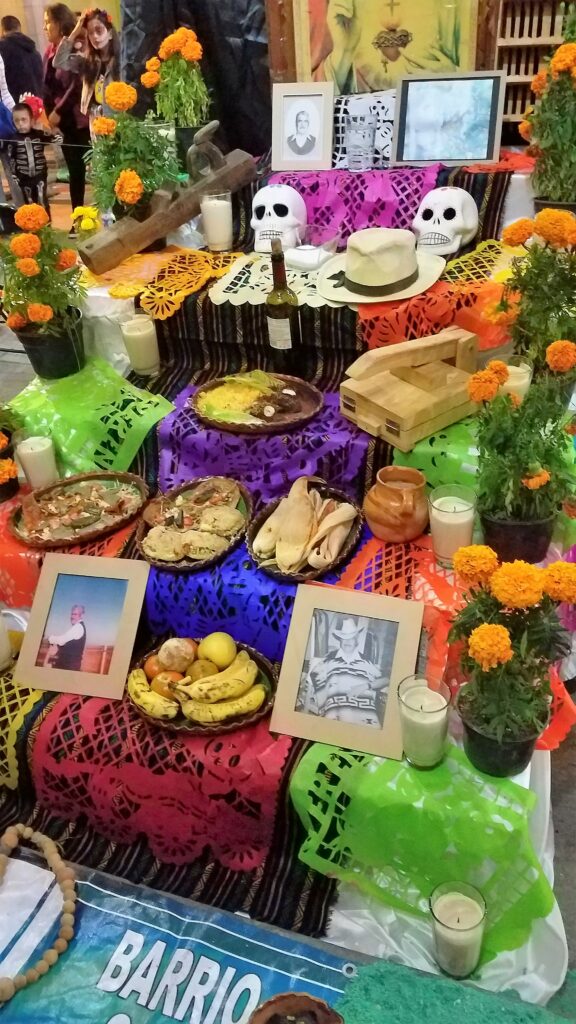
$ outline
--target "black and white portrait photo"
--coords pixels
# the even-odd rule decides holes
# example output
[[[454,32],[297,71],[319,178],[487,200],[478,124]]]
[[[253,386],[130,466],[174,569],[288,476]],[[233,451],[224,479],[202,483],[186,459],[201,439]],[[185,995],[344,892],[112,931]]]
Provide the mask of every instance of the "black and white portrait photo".
[[[344,723],[382,728],[386,706],[398,632],[398,622],[341,613],[317,608],[313,614],[296,703],[296,711]]]
[[[321,115],[322,97],[307,96],[298,98],[290,97],[284,100],[284,152],[286,157],[315,158],[318,154],[319,147],[318,143]]]
[[[333,125],[333,83],[276,83],[273,88],[273,116],[272,169],[326,169],[331,166]]]

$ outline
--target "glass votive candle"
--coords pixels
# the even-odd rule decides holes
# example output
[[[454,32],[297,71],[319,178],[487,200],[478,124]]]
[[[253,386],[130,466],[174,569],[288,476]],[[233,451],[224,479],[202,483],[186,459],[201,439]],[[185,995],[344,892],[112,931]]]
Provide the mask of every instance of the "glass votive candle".
[[[516,394],[522,401],[527,393],[531,383],[533,372],[533,365],[526,357],[520,356],[516,356],[507,361],[508,373],[508,378],[500,387],[500,392],[505,393]]]
[[[147,313],[135,313],[132,317],[121,323],[121,332],[131,366],[136,373],[142,376],[152,376],[158,374],[160,369],[160,357],[156,329],[154,321]]]
[[[443,681],[431,681],[421,675],[412,675],[402,680],[399,685],[398,692],[402,737],[404,754],[408,762],[416,768],[425,769],[433,768],[442,761],[445,752],[451,694],[449,687]]]
[[[466,883],[454,882],[445,882],[436,887],[429,900],[433,929],[435,959],[441,970],[455,978],[462,979],[471,975],[475,970],[479,962],[481,952],[486,916],[486,903],[481,893],[473,886]]]
[[[200,203],[202,218],[203,233],[206,244],[210,250],[215,252],[232,250],[233,241],[233,222],[231,194],[229,190],[221,190],[217,191],[206,191],[201,197]]]
[[[31,436],[25,438],[18,443],[16,449],[16,455],[28,482],[32,490],[47,487],[56,482],[60,476],[56,463],[54,447],[51,437]]]
[[[454,554],[461,547],[471,544],[473,535],[476,497],[473,490],[462,485],[448,484],[435,488],[429,496],[430,516],[430,526],[435,557],[439,564],[451,568]]]

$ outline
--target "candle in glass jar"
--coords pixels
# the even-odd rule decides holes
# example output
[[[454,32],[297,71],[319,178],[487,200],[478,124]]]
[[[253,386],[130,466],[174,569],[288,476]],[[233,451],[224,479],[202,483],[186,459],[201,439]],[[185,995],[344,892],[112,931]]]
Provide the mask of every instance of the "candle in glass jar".
[[[229,192],[206,194],[201,197],[201,209],[204,238],[208,247],[211,251],[224,251],[231,250],[233,242],[233,222],[231,196]]]
[[[121,324],[122,335],[129,359],[132,367],[135,372],[143,376],[150,376],[158,373],[160,369],[160,358],[156,330],[154,322],[148,315],[139,314]]]
[[[435,889],[430,899],[430,907],[432,915],[436,961],[441,969],[455,978],[465,978],[474,972],[480,959],[486,912],[486,905],[481,893],[472,886],[462,883],[444,883]]]
[[[517,364],[512,363],[508,364],[508,378],[500,387],[500,391],[503,393],[516,394],[522,401],[529,390],[532,377],[532,367],[527,363],[521,362]]]
[[[59,473],[56,463],[53,442],[49,437],[33,436],[23,440],[17,445],[16,454],[29,484],[34,489],[47,487],[59,479]]]
[[[444,755],[448,725],[448,716],[450,701],[450,691],[444,683],[439,683],[432,689],[425,677],[411,676],[401,681],[398,691],[403,748],[406,759],[414,766],[420,768],[431,768],[440,763]]]
[[[475,508],[475,495],[471,489],[457,485],[444,485],[433,490],[430,496],[430,524],[434,553],[437,561],[450,567],[454,554],[461,547],[471,544],[473,535]]]

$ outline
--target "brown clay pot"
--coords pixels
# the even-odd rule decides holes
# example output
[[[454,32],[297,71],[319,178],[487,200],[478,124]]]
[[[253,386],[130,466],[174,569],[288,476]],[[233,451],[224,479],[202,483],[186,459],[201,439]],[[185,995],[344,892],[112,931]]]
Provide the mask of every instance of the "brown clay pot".
[[[306,993],[290,992],[289,993],[279,994],[258,1007],[250,1017],[247,1024],[268,1024],[273,1021],[277,1024],[284,1021],[302,1021],[306,1024],[344,1024],[342,1017],[325,1002]]]
[[[407,542],[421,535],[427,527],[429,519],[428,504],[425,491],[426,485],[426,478],[420,471],[412,468],[397,466],[387,466],[377,472],[377,482],[367,493],[363,507],[367,522],[373,534],[381,540],[395,542]]]

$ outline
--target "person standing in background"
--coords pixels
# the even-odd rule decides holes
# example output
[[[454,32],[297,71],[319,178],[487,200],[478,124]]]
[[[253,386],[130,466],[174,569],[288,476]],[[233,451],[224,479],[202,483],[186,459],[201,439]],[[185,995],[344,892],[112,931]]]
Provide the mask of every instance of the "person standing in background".
[[[102,113],[114,113],[105,105],[105,90],[109,83],[120,78],[120,43],[118,34],[107,11],[99,8],[92,8],[82,13],[69,37],[62,40],[54,57],[54,67],[74,72],[82,77],[81,112],[90,116],[96,116]],[[75,46],[77,41],[85,32],[86,38],[84,53],[76,53]]]
[[[90,146],[88,118],[81,110],[82,81],[77,73],[55,66],[55,55],[59,46],[74,30],[76,22],[72,12],[63,2],[47,5],[44,12],[44,28],[49,43],[44,56],[44,83],[43,94],[46,112],[51,127],[59,131],[63,139],[62,151],[69,171],[69,186],[72,209],[85,204],[86,165],[85,158]]]
[[[26,93],[41,97],[43,77],[42,60],[33,40],[22,33],[20,21],[14,15],[3,16],[0,22],[0,53],[4,66],[7,89],[15,103],[19,102]],[[9,106],[6,100],[2,97],[4,104]]]

